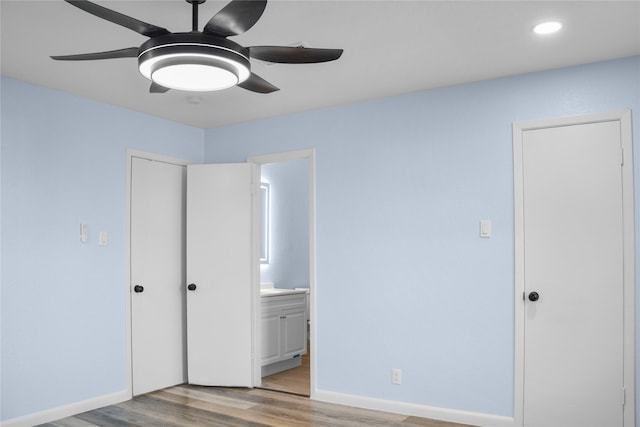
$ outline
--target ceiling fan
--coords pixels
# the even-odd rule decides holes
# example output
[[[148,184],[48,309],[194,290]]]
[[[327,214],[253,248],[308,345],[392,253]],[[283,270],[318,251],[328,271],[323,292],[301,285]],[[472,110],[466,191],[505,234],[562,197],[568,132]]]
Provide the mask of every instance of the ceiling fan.
[[[247,31],[261,18],[268,0],[232,0],[208,21],[202,31],[198,31],[198,6],[207,0],[184,0],[192,5],[192,32],[171,32],[166,29],[136,19],[86,0],[64,0],[68,3],[96,16],[132,30],[150,38],[140,46],[101,52],[50,57],[55,60],[77,61],[122,58],[138,58],[139,73],[151,81],[150,93],[163,93],[171,89],[190,91],[214,91],[236,86],[258,93],[271,93],[279,89],[251,71],[250,58],[269,62],[293,64],[329,62],[339,58],[344,50],[278,46],[259,46],[243,47],[227,38]]]

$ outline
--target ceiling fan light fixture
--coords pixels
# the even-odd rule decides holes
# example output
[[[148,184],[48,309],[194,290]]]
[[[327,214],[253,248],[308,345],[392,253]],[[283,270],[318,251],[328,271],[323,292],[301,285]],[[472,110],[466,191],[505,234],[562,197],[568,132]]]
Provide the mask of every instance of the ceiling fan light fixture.
[[[213,91],[226,89],[235,86],[239,81],[239,77],[233,67],[221,61],[215,61],[213,57],[210,61],[202,61],[198,59],[187,59],[183,57],[161,61],[156,63],[151,74],[151,79],[156,83],[167,88],[186,91]]]
[[[55,55],[50,58],[58,61],[79,61],[137,57],[139,73],[152,82],[148,93],[165,93],[171,89],[194,92],[222,90],[236,85],[248,91],[264,94],[276,92],[278,88],[251,71],[250,58],[272,63],[295,64],[307,64],[334,61],[342,55],[343,49],[319,49],[306,47],[303,42],[297,47],[277,46],[257,46],[245,47],[228,39],[228,37],[242,34],[254,26],[261,17],[267,4],[267,0],[232,0],[209,20],[202,31],[198,31],[198,6],[207,0],[186,0],[192,7],[192,31],[175,33],[163,28],[123,14],[88,0],[64,0],[72,5],[88,13],[150,38],[140,46],[106,51],[71,55]]]
[[[215,37],[207,37],[200,34],[186,33],[154,38],[150,40],[141,47],[138,58],[140,74],[165,88],[187,91],[214,91],[230,88],[246,80],[251,74],[248,53],[244,54],[242,47],[230,41]]]

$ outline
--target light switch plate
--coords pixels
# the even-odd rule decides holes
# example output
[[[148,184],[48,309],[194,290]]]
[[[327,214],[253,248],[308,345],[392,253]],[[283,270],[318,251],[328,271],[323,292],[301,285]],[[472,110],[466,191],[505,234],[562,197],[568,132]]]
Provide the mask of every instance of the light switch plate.
[[[85,223],[81,223],[80,226],[80,239],[81,243],[87,243],[87,226]]]
[[[108,243],[108,235],[106,231],[101,231],[99,234],[99,245],[102,246],[106,246]]]
[[[489,220],[481,220],[480,223],[480,237],[484,238],[488,238],[491,237],[491,221]]]

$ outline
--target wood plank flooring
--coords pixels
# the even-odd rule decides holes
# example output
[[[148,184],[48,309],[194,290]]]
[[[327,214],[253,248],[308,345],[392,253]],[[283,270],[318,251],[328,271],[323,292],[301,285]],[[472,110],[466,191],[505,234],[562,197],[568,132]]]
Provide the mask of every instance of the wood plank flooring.
[[[310,397],[310,347],[308,353],[302,356],[301,366],[268,376],[262,378],[262,384],[259,388],[284,392]]]
[[[302,427],[307,426],[346,427],[358,426],[415,427],[470,427],[458,424],[363,409],[314,401],[305,397],[268,390],[257,389],[208,387],[181,385],[135,397],[131,400],[42,425],[42,427],[93,427],[97,426],[112,427],[130,426],[135,427],[160,426],[165,427],[188,426],[236,427]]]

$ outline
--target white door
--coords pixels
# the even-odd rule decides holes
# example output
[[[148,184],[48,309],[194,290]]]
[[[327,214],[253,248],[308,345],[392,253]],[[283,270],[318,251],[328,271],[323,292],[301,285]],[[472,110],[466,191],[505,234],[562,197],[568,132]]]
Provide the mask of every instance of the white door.
[[[136,395],[182,383],[186,380],[186,362],[185,299],[184,291],[185,275],[185,247],[184,243],[185,219],[186,167],[168,163],[133,157],[131,165],[130,220],[130,255],[132,375],[133,394]]]
[[[623,289],[623,209],[621,159],[621,130],[618,120],[529,130],[522,132],[522,152],[524,252],[524,387],[523,419],[525,426],[584,427],[623,426],[623,326],[624,322]]]
[[[187,330],[188,352],[188,379],[190,384],[252,387],[254,376],[254,358],[256,319],[255,310],[257,306],[259,265],[254,235],[257,219],[255,197],[257,193],[256,168],[251,164],[188,165],[187,202]]]

